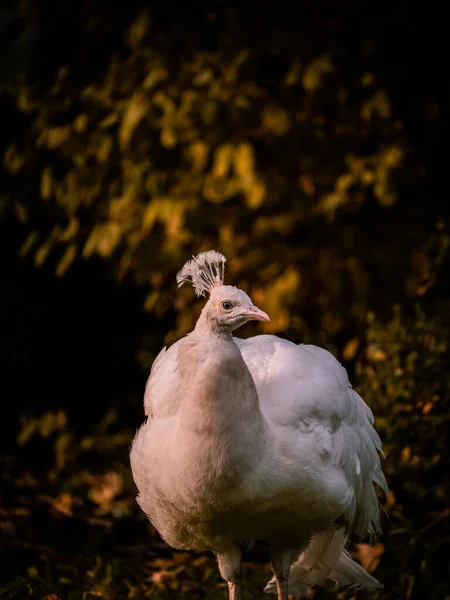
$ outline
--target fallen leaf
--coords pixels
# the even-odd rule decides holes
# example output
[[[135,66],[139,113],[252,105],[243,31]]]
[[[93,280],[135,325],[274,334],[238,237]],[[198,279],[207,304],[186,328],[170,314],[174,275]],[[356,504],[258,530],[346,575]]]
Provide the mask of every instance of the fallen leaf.
[[[378,543],[373,546],[369,544],[356,544],[357,551],[356,553],[356,557],[361,564],[369,573],[373,573],[378,565],[381,557],[385,549],[383,544]]]

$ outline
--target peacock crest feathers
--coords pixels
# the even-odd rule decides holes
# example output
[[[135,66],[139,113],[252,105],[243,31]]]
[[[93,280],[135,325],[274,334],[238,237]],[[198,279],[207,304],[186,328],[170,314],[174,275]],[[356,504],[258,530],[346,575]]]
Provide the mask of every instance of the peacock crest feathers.
[[[224,279],[226,258],[220,253],[214,250],[204,252],[200,253],[187,262],[177,274],[176,278],[178,287],[191,282],[197,296],[204,296],[214,288],[223,285]]]

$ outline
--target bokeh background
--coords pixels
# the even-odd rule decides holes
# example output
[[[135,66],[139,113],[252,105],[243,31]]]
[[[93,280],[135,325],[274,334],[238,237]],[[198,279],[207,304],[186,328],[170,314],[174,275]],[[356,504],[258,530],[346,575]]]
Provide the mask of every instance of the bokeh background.
[[[382,501],[384,534],[375,547],[353,539],[352,553],[386,585],[373,599],[450,599],[449,552],[449,244],[448,153],[450,100],[445,19],[436,10],[401,0],[384,9],[379,3],[204,0],[194,2],[156,1],[105,2],[3,0],[0,9],[0,244],[1,248],[0,317],[0,598],[11,599],[226,598],[226,591],[211,557],[174,552],[161,541],[136,507],[128,463],[129,442],[143,418],[142,397],[148,370],[158,350],[192,329],[201,306],[190,289],[176,290],[175,273],[192,254],[215,247],[228,257],[227,282],[243,287],[272,318],[270,324],[245,327],[243,337],[267,331],[295,341],[322,344],[337,356],[372,409],[386,450],[384,466],[391,491]],[[247,554],[245,598],[261,598],[262,582],[269,576],[264,545]],[[348,590],[338,598],[368,597]],[[335,591],[324,591],[316,597],[335,598]]]

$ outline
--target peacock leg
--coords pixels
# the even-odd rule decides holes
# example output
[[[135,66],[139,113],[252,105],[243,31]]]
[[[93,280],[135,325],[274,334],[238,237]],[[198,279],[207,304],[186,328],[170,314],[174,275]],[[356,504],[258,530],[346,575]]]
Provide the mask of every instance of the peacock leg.
[[[288,600],[288,583],[291,564],[293,563],[298,555],[297,551],[292,549],[281,549],[275,546],[272,546],[271,551],[271,567],[276,579],[277,593],[278,600]]]
[[[277,590],[277,596],[278,600],[288,600],[288,580],[283,578],[278,578],[277,576],[276,580]]]
[[[232,546],[224,552],[217,555],[219,568],[221,575],[228,583],[229,595],[229,600],[242,600],[241,584],[242,580],[241,559],[241,551],[239,547],[235,546]]]
[[[241,600],[242,598],[241,587],[241,576],[239,576],[239,579],[235,582],[228,582],[229,596],[229,600]]]

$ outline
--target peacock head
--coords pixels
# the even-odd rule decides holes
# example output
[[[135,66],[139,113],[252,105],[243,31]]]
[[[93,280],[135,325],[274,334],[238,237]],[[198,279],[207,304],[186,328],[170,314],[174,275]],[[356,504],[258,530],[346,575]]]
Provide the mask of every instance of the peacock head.
[[[253,304],[250,298],[243,290],[223,284],[226,258],[217,251],[213,250],[199,254],[185,264],[177,275],[178,288],[187,283],[191,283],[198,296],[205,296],[209,293],[210,297],[203,310],[196,328],[205,328],[220,333],[229,333],[251,320],[257,320],[266,322],[270,320],[269,316]]]

